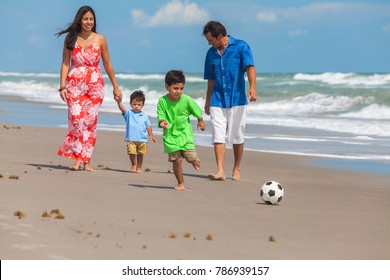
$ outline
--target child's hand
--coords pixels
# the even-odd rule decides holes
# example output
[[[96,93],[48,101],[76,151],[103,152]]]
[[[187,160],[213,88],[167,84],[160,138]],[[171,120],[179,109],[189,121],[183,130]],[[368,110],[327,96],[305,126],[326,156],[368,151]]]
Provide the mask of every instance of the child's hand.
[[[206,129],[206,125],[203,121],[199,121],[201,122],[198,122],[197,128],[203,131]]]
[[[148,137],[151,138],[149,139],[155,143],[157,142],[156,138],[153,136]]]
[[[160,123],[160,126],[165,129],[167,129],[169,125],[169,124],[166,120],[162,120]]]

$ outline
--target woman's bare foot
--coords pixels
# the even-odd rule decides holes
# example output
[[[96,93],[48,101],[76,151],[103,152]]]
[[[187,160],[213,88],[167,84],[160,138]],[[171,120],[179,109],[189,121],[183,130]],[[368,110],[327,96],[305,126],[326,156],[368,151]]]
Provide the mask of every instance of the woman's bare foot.
[[[69,167],[71,171],[78,171],[82,163],[81,161],[77,161],[72,165],[74,166]]]
[[[200,168],[200,163],[201,163],[199,158],[196,158],[195,161],[192,162],[193,167],[197,170],[201,169]]]
[[[95,170],[91,167],[90,163],[86,162],[84,164],[84,171],[90,172],[94,172]]]
[[[183,184],[179,184],[173,189],[180,191],[185,191],[186,189],[185,185]]]

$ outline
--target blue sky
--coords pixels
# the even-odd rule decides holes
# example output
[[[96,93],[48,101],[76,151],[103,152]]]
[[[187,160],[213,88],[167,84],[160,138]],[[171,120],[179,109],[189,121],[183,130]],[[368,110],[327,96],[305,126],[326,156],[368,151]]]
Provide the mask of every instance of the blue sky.
[[[0,46],[0,71],[17,71],[28,72],[32,71],[59,72],[64,36],[57,38],[54,34],[72,21],[78,8],[83,5],[90,5],[95,9],[97,20],[97,31],[105,36],[108,42],[111,58],[116,72],[154,72],[163,73],[170,69],[181,69],[187,72],[202,72],[205,53],[209,47],[202,34],[203,25],[210,19],[221,21],[232,36],[243,39],[250,44],[254,55],[257,72],[373,72],[377,73],[390,72],[390,1],[363,0],[349,1],[314,1],[296,0],[292,1],[250,0],[113,0],[86,1],[68,0],[0,0],[1,41]]]

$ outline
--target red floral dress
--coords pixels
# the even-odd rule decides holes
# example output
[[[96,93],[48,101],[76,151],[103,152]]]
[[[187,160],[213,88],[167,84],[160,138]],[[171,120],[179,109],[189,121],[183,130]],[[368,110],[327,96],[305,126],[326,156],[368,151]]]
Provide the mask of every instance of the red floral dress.
[[[71,53],[71,64],[65,85],[68,95],[68,124],[69,132],[58,151],[58,155],[63,156],[84,162],[90,162],[96,139],[96,130],[98,115],[104,96],[104,84],[101,70],[99,65],[100,61],[101,53],[99,46],[95,43],[85,49],[76,43],[74,48]]]

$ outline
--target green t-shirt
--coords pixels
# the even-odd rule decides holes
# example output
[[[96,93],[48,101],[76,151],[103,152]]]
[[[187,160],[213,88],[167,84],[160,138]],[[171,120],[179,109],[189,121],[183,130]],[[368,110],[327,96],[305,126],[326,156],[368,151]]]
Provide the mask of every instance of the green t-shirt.
[[[167,94],[160,98],[157,105],[157,110],[158,124],[162,120],[166,120],[169,124],[168,129],[164,129],[163,133],[164,153],[171,153],[180,150],[186,150],[195,149],[194,134],[192,129],[192,125],[189,118],[191,115],[197,118],[197,119],[202,118],[202,110],[196,102],[189,96],[185,94],[182,94],[179,100],[175,102],[170,101]]]

